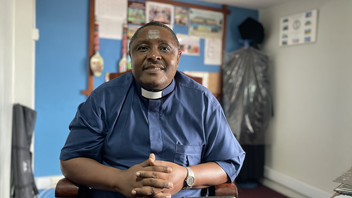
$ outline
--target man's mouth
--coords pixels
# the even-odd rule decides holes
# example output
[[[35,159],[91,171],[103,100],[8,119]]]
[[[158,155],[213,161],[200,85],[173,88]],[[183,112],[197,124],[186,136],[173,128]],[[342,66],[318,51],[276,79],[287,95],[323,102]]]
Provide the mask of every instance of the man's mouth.
[[[157,64],[151,64],[153,65],[149,65],[143,69],[144,71],[153,72],[157,72],[165,69],[163,65]]]

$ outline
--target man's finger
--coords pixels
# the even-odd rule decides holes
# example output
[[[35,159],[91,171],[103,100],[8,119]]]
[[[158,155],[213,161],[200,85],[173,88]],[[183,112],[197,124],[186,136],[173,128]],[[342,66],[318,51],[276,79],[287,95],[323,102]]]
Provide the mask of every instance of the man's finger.
[[[159,188],[164,188],[168,189],[173,188],[173,183],[171,182],[169,182],[168,178],[164,178],[156,177],[158,178],[150,177],[145,177],[141,179],[141,182],[143,186],[147,186]]]
[[[140,187],[142,188],[137,188],[133,189],[131,193],[136,197],[145,197],[162,198],[170,198],[171,196],[171,194],[169,193],[164,193],[162,189],[150,187]]]
[[[153,162],[154,164],[155,159],[155,155],[152,153],[151,153],[148,159],[140,164],[142,167],[152,166]]]
[[[132,189],[132,195],[139,196],[152,196],[158,193],[162,190],[161,189],[157,189],[152,187],[147,186],[147,187],[136,188]],[[155,192],[158,191],[159,191],[159,192]]]
[[[155,170],[147,171],[143,170],[136,172],[136,176],[142,179],[143,178],[149,178],[164,179],[166,180],[171,177],[171,170],[169,173],[168,168],[166,171],[165,169],[162,171],[153,171]]]
[[[163,178],[163,177],[159,172],[153,171],[139,171],[135,174],[139,177],[146,178]]]
[[[171,194],[167,193],[156,193],[154,197],[155,198],[171,198]]]
[[[151,159],[155,160],[155,154],[153,153],[151,153],[149,157]]]
[[[151,153],[148,160],[149,160],[149,165],[154,166],[155,164],[155,154],[153,153]]]
[[[172,168],[167,166],[144,166],[143,170],[140,170],[136,173],[138,177],[141,174],[139,173],[143,171],[147,172],[151,172],[153,171],[155,172],[170,173],[172,172]]]
[[[154,166],[166,166],[168,165],[164,162],[166,161],[159,160],[155,160],[154,162]]]

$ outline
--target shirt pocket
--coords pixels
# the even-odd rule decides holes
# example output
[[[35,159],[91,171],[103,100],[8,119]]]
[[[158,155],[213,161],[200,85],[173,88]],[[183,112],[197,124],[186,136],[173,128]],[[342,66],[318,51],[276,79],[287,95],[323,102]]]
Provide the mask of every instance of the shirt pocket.
[[[201,162],[202,150],[202,145],[187,145],[175,144],[175,155],[174,162],[180,165],[185,166],[190,166],[198,164]]]

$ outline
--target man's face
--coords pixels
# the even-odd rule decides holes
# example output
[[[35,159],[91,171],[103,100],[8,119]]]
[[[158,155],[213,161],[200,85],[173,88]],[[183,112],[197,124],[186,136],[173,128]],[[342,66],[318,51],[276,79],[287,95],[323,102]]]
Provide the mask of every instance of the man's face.
[[[132,72],[134,77],[141,86],[147,89],[154,90],[161,90],[167,87],[172,81],[176,72],[180,58],[181,54],[178,49],[177,43],[171,33],[166,28],[158,26],[149,26],[140,30],[136,38],[133,42],[130,49],[131,62],[132,66]]]

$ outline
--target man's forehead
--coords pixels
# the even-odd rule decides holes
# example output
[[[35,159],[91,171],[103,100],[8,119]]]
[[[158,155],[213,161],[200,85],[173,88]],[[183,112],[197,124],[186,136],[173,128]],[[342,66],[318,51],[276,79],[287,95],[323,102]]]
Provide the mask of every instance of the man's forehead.
[[[170,31],[164,27],[158,26],[149,26],[142,29],[141,29],[136,38],[137,43],[153,42],[154,41],[160,43],[168,43],[176,45],[178,45],[174,42],[176,42]]]
[[[171,33],[166,28],[159,26],[150,26],[143,28],[141,31],[142,34],[139,34],[138,37],[142,37],[152,39],[157,39],[161,37],[161,34],[163,34],[163,36],[171,36]]]
[[[152,39],[159,39],[160,37],[160,31],[157,29],[149,29],[147,34],[147,38]]]

